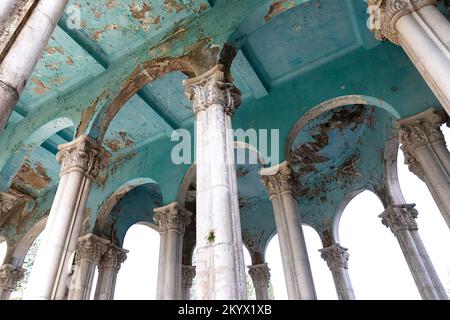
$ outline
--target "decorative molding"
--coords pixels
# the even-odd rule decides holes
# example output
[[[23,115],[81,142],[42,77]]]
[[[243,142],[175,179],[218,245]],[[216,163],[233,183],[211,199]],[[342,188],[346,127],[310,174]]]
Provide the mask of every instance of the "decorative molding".
[[[88,234],[79,238],[76,249],[75,258],[75,264],[83,260],[86,260],[91,262],[97,264],[99,263],[102,256],[108,248],[109,241],[105,239],[99,237],[93,234]]]
[[[183,81],[183,85],[185,89],[185,94],[188,99],[193,102],[193,109],[195,114],[208,108],[212,105],[221,105],[226,113],[231,116],[240,104],[240,91],[231,83],[225,83],[225,74],[223,70],[223,65],[218,64],[202,75],[189,79]]]
[[[343,247],[338,244],[334,244],[319,250],[321,256],[326,262],[328,266],[331,271],[338,271],[343,268],[348,270],[348,262],[349,256],[348,249]]]
[[[105,252],[102,256],[99,262],[98,267],[99,271],[103,271],[105,269],[112,269],[116,272],[120,271],[121,264],[126,260],[128,251],[113,244],[109,244]]]
[[[153,219],[157,224],[160,228],[160,232],[175,231],[184,234],[186,228],[191,222],[192,213],[187,210],[179,205],[178,206],[178,202],[174,202],[166,206],[154,209],[155,215],[154,213]]]
[[[270,277],[271,277],[270,270],[267,263],[266,263],[261,264],[248,266],[248,272],[251,278],[254,285],[255,286],[259,286],[263,285],[267,286],[269,285]]]
[[[25,269],[21,268],[18,268],[12,265],[8,264],[4,264],[0,266],[0,288],[5,289],[9,291],[13,291],[16,287],[17,283],[22,279],[25,273]]]
[[[436,0],[368,0],[369,11],[370,15],[370,30],[375,33],[376,40],[388,40],[398,45],[399,41],[397,32],[395,28],[396,23],[402,16],[407,15],[419,10],[426,5],[436,5]]]
[[[93,180],[97,177],[101,169],[105,168],[111,155],[99,145],[95,140],[88,136],[83,134],[72,142],[58,146],[59,151],[56,157],[61,165],[61,169],[60,176],[66,175],[73,171],[77,171],[81,172],[89,178]]]
[[[191,265],[182,265],[182,287],[191,288],[193,283],[193,280],[196,274],[196,267]]]
[[[274,197],[273,196],[288,192],[291,193],[293,192],[293,188],[291,171],[286,161],[276,166],[269,168],[264,168],[260,170],[261,180],[268,190],[270,198]]]
[[[405,204],[399,205],[389,204],[385,211],[379,216],[382,220],[383,225],[391,229],[395,236],[398,232],[407,230],[410,231],[417,231],[418,229],[416,219],[418,215],[418,211],[414,208],[416,204]]]

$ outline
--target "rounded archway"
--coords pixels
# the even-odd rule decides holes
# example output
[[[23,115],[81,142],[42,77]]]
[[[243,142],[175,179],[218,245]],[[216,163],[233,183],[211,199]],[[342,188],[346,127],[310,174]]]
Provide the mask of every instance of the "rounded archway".
[[[4,238],[0,237],[0,265],[3,264],[4,259],[6,255],[8,248],[8,246],[6,240]]]

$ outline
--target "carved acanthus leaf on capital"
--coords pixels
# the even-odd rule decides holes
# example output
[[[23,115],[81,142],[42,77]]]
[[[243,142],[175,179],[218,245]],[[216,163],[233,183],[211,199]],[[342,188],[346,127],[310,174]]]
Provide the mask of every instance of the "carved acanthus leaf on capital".
[[[390,204],[383,213],[379,216],[382,220],[383,225],[391,229],[395,236],[398,232],[407,230],[412,231],[418,230],[416,219],[418,215],[418,211],[414,208],[416,204],[410,204],[396,205]]]
[[[419,10],[426,5],[436,5],[436,0],[368,0],[369,11],[370,15],[370,29],[375,33],[375,37],[379,40],[383,40],[387,39],[396,44],[399,44],[398,34],[395,28],[396,22],[403,16]]]
[[[155,213],[153,217],[154,220],[160,228],[162,232],[173,230],[178,232],[184,234],[186,228],[191,222],[192,213],[179,205],[175,202],[167,206],[154,209]]]
[[[291,171],[289,167],[286,163],[284,163],[274,168],[276,169],[274,173],[267,173],[261,170],[261,180],[268,190],[269,194],[269,197],[287,192],[293,192],[293,187]]]
[[[0,288],[6,289],[11,291],[15,289],[16,286],[18,281],[20,281],[23,277],[25,273],[25,269],[15,267],[15,266],[8,264],[4,264],[0,266]]]
[[[126,260],[128,251],[122,248],[118,247],[113,244],[110,244],[107,248],[106,250],[103,254],[98,265],[99,272],[100,271],[101,271],[108,268],[108,269],[112,269],[117,272],[119,271],[122,263]]]
[[[222,106],[225,112],[231,116],[240,104],[240,91],[231,83],[225,82],[225,75],[222,65],[217,65],[204,74],[194,78],[188,79],[183,81],[183,85],[185,88],[185,94],[189,100],[193,102],[193,109],[195,114],[205,110],[213,104],[217,104]]]
[[[108,247],[108,240],[100,238],[94,235],[91,234],[84,236],[79,239],[77,244],[75,256],[75,261],[76,263],[80,261],[85,260],[98,264],[102,256],[106,251]]]
[[[326,262],[328,266],[331,271],[337,271],[342,268],[348,269],[348,262],[349,256],[348,249],[343,247],[338,244],[334,244],[319,250],[321,252],[321,256]]]
[[[248,266],[249,270],[248,272],[251,278],[252,278],[252,282],[256,285],[269,285],[270,277],[270,269],[267,264],[268,263],[265,263],[261,264]]]
[[[182,265],[182,286],[185,287],[191,288],[193,283],[193,280],[196,274],[196,267],[191,265]]]
[[[97,177],[101,169],[105,167],[110,157],[110,154],[100,146],[99,146],[95,140],[86,135],[81,135],[80,137],[69,143],[58,146],[60,150],[56,156],[61,165],[61,170],[60,175],[62,176],[73,171],[80,171],[88,177],[94,179]]]

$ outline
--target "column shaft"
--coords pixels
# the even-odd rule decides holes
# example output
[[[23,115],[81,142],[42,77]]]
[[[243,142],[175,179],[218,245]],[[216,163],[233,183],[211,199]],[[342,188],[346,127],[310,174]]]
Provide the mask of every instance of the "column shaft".
[[[221,299],[230,300],[246,298],[244,270],[243,265],[242,238],[240,231],[240,218],[238,206],[236,175],[234,164],[234,144],[231,136],[231,114],[236,106],[236,97],[233,93],[232,85],[225,82],[225,75],[220,64],[203,75],[184,81],[187,97],[193,101],[196,115],[196,127],[197,147],[196,151],[197,171],[197,213],[197,245],[196,249],[198,289],[198,299]]]
[[[99,270],[94,300],[113,300],[114,298],[115,286],[117,278],[118,273],[120,269],[121,265],[126,259],[126,255],[128,251],[114,245],[110,244],[100,260],[98,267],[98,271]]]
[[[266,262],[262,264],[248,266],[249,270],[249,274],[252,280],[255,291],[256,300],[270,300],[269,294],[270,276],[270,270]]]

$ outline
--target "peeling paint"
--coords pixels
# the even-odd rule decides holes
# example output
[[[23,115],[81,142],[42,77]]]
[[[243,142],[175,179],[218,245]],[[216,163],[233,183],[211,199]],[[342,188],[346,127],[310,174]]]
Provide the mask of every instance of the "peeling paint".
[[[276,16],[287,10],[296,6],[296,5],[295,1],[283,0],[279,1],[277,1],[271,4],[268,12],[264,18],[265,22],[269,22],[270,21]]]
[[[176,13],[180,12],[181,10],[185,9],[184,5],[176,0],[164,0],[164,6],[167,11],[171,13],[175,12]]]
[[[16,177],[17,180],[34,188],[38,189],[42,189],[46,188],[51,180],[42,164],[37,161],[34,169],[29,160],[26,160],[20,169]]]

